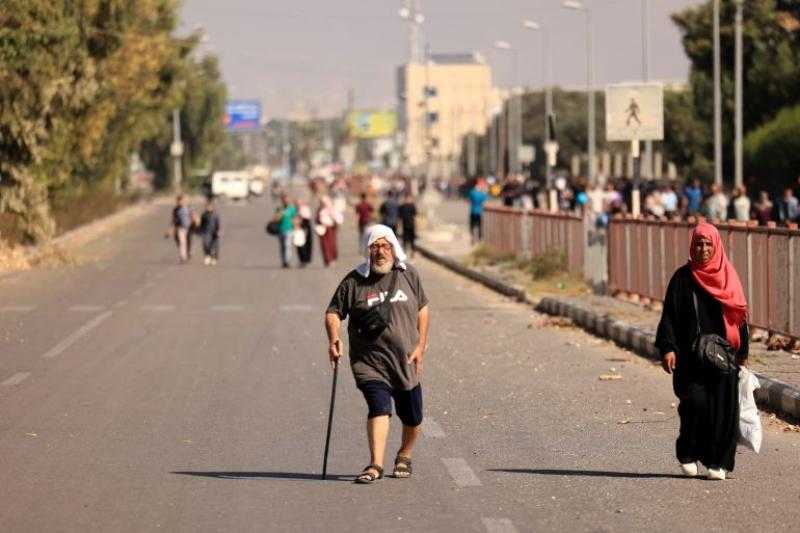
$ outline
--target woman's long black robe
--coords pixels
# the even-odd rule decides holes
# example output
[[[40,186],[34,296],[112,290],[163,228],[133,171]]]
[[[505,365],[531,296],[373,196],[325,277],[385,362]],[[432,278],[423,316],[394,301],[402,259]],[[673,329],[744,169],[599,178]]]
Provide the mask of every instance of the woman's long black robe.
[[[676,444],[676,455],[681,464],[698,461],[710,468],[723,468],[727,471],[732,471],[734,467],[738,430],[739,407],[738,402],[738,373],[724,378],[704,372],[692,352],[692,347],[697,336],[697,323],[692,294],[696,292],[698,299],[698,311],[701,334],[717,334],[725,338],[725,329],[721,304],[696,283],[687,264],[675,272],[667,288],[662,315],[656,335],[656,344],[662,357],[673,350],[676,354],[676,366],[673,376],[673,389],[679,400],[680,431]],[[741,360],[747,357],[749,346],[748,328],[744,323],[740,329],[741,345],[737,355]]]
[[[310,219],[302,218],[301,221],[301,228],[305,234],[306,240],[304,245],[297,248],[298,256],[300,261],[304,266],[312,261],[313,239],[312,228]]]

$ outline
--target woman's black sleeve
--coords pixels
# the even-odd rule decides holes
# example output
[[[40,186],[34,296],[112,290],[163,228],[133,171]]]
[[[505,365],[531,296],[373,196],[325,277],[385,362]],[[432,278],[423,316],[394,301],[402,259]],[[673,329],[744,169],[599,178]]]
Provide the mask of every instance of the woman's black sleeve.
[[[657,330],[655,343],[662,358],[668,353],[678,351],[678,344],[675,332],[677,321],[679,314],[679,302],[680,286],[677,274],[673,276],[668,285],[663,306],[662,315]]]
[[[736,356],[740,359],[747,359],[749,352],[749,325],[745,321],[740,327],[740,346]]]

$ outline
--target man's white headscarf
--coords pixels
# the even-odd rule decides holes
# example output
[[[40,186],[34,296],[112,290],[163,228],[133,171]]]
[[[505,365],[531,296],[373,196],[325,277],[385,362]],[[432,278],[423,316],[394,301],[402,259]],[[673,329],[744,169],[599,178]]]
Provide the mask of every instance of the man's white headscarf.
[[[395,261],[395,265],[404,270],[406,269],[405,261],[407,257],[398,240],[393,230],[387,226],[379,224],[375,224],[368,228],[368,236],[366,242],[365,261],[356,268],[357,272],[366,278],[370,275],[371,268],[369,246],[381,238],[385,238],[392,247]]]

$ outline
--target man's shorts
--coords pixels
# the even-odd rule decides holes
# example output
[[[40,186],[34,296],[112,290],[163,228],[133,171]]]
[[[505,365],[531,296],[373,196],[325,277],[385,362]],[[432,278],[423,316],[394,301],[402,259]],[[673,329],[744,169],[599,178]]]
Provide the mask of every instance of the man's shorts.
[[[385,383],[378,381],[367,381],[359,386],[368,406],[368,418],[374,418],[380,416],[392,416],[392,400],[393,398],[396,413],[398,417],[405,426],[415,427],[421,425],[423,418],[423,406],[421,384],[410,390],[395,390]]]

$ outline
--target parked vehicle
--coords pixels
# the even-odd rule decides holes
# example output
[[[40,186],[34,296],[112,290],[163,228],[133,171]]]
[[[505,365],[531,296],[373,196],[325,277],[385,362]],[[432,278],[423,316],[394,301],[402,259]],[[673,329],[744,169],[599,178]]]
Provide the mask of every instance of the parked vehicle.
[[[212,176],[211,184],[212,188],[212,194],[215,196],[225,196],[230,199],[238,200],[245,199],[250,195],[250,175],[248,172],[236,171],[216,171]]]

